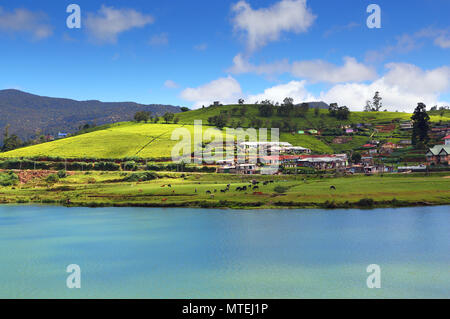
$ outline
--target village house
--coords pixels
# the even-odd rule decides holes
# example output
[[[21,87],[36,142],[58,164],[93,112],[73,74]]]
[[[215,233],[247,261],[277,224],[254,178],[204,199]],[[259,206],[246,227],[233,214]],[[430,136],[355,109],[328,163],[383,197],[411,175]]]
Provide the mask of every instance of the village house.
[[[400,123],[400,129],[403,130],[412,130],[413,128],[413,122],[411,121],[407,121]]]
[[[426,154],[426,156],[428,164],[432,165],[436,165],[443,164],[450,165],[450,145],[446,144],[448,145],[437,145],[432,148],[430,148]]]

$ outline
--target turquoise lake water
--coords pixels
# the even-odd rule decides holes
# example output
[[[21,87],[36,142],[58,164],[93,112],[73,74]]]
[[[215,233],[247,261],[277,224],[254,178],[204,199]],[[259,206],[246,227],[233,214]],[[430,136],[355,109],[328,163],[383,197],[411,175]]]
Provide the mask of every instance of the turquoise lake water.
[[[184,209],[128,208],[80,208],[17,206],[0,206],[0,298],[437,298],[450,298],[450,206],[396,209],[358,210],[255,210],[251,211]],[[81,268],[81,289],[67,289],[66,284],[66,266],[77,263]],[[366,267],[371,264],[378,264],[381,268],[381,289],[368,289]]]

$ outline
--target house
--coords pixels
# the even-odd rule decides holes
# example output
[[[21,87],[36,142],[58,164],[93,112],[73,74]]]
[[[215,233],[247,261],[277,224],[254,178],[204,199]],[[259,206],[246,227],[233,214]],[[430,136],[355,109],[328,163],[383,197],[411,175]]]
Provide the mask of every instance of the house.
[[[400,139],[399,144],[403,146],[408,146],[412,145],[412,144],[411,140],[401,140]]]
[[[298,160],[298,166],[305,167],[312,167],[319,170],[332,169],[337,169],[344,168],[348,165],[347,156],[344,154],[337,154],[333,155],[328,155],[308,156]]]
[[[420,165],[416,166],[408,166],[398,167],[398,171],[399,173],[406,172],[424,172],[428,169],[427,168],[425,165]]]
[[[289,147],[285,147],[281,148],[281,153],[290,154],[309,154],[311,153],[311,149],[306,148],[299,146],[293,146]]]
[[[450,163],[450,145],[437,145],[432,148],[430,148],[426,154],[427,162],[432,165],[445,164],[449,165]]]
[[[347,134],[351,134],[355,132],[354,129],[350,128],[347,128],[346,131]]]
[[[398,148],[398,145],[390,142],[383,144],[380,149],[381,153],[386,154],[391,154],[394,150]]]
[[[312,130],[308,130],[308,133],[311,135],[317,135],[318,133],[318,131],[314,129],[310,129]]]
[[[59,132],[58,134],[58,138],[66,138],[68,135],[68,133],[63,133]]]
[[[349,142],[353,140],[353,138],[348,136],[339,136],[341,137],[337,137],[333,139],[333,144],[344,144]]]
[[[303,135],[306,133],[302,130],[299,130],[298,133],[299,135]]]
[[[444,136],[444,141],[445,141],[444,145],[450,145],[450,135],[449,135],[445,137]]]
[[[413,129],[413,122],[411,121],[408,121],[400,123],[400,129],[403,130],[409,130]]]
[[[251,175],[257,174],[257,170],[258,168],[256,164],[237,164],[236,167],[236,173],[240,174]]]

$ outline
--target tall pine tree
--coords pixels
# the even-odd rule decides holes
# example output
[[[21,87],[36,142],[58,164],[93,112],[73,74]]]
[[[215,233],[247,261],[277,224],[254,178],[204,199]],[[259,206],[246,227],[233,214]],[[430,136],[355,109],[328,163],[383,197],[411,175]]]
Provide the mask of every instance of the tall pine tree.
[[[418,148],[424,148],[429,141],[428,133],[430,128],[430,123],[429,125],[430,118],[426,111],[426,105],[423,103],[418,103],[418,104],[411,119],[412,119],[413,123],[412,142],[413,145]]]

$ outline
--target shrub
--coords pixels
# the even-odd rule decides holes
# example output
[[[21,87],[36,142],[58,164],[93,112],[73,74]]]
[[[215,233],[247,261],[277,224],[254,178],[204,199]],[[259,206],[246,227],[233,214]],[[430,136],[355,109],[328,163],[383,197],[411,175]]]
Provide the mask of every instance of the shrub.
[[[57,176],[62,179],[63,178],[67,177],[67,174],[65,170],[60,170],[59,172],[58,170]]]
[[[281,194],[282,194],[287,192],[289,188],[284,186],[279,186],[281,185],[277,186],[274,189],[275,192]]]
[[[59,178],[57,174],[52,174],[48,176],[47,177],[45,180],[48,184],[53,184],[58,182],[59,180]]]
[[[99,162],[94,164],[94,170],[107,171],[119,171],[120,169],[120,165],[113,162]]]
[[[364,198],[358,201],[358,205],[364,207],[373,207],[374,205],[374,200],[370,198]]]
[[[12,186],[18,184],[19,180],[18,176],[12,172],[7,172],[9,173],[0,173],[0,185],[3,186]]]
[[[138,166],[135,161],[128,161],[124,163],[124,170],[129,171],[136,171],[138,168]]]
[[[124,178],[123,181],[128,182],[148,181],[153,180],[158,178],[158,176],[156,173],[152,172],[141,172],[139,173],[134,173]]]

